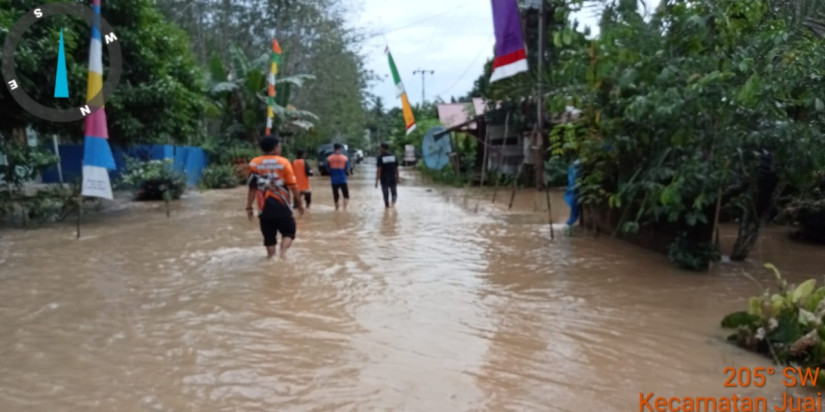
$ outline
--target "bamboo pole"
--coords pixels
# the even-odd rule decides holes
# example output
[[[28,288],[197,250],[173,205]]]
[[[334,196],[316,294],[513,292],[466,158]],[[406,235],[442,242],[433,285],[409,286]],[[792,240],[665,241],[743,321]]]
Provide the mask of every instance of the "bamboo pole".
[[[554,231],[553,226],[552,211],[550,195],[550,189],[551,188],[547,187],[545,189],[547,206],[548,210],[548,220],[550,228],[550,232],[551,240],[554,240]]]
[[[83,198],[82,193],[78,196],[78,209],[77,213],[76,232],[76,239],[80,239],[81,235],[81,219],[83,202]]]
[[[485,135],[483,143],[484,146],[483,157],[480,185],[483,188],[486,178],[487,164],[489,153],[489,123],[485,127]]]
[[[167,219],[170,218],[170,208],[171,194],[168,187],[164,192],[163,196],[164,198],[166,210],[166,215]]]
[[[514,202],[515,197],[517,188],[517,183],[519,179],[521,176],[523,169],[523,164],[520,164],[512,185],[512,190],[509,203],[508,209],[512,209]]]
[[[504,134],[499,155],[498,174],[495,185],[493,194],[492,203],[496,202],[498,188],[503,174],[502,170],[505,150],[505,146],[509,135],[509,126],[510,112],[508,111],[505,117],[505,121]]]
[[[512,209],[513,206],[517,188],[517,183],[521,176],[523,172],[524,168],[524,161],[519,165],[519,169],[513,182],[511,196],[508,210],[509,209]],[[533,130],[529,139],[529,141],[533,141],[533,137],[536,132],[536,126],[534,126]],[[529,150],[528,153],[529,155]]]
[[[57,135],[53,134],[52,136],[54,151],[58,159],[57,164],[57,169],[60,183],[62,188],[64,183],[63,176],[62,165],[62,161],[59,150],[59,145]]]
[[[486,176],[487,164],[489,153],[489,122],[485,124],[485,135],[483,143],[484,147],[481,179],[480,181],[479,190],[483,191]],[[477,202],[474,209],[474,213],[477,213],[479,209],[480,195],[477,199]]]
[[[539,36],[538,36],[537,69],[536,98],[537,108],[537,133],[535,142],[536,144],[536,163],[535,167],[536,185],[537,189],[544,188],[543,180],[544,176],[543,163],[544,154],[542,149],[544,148],[542,133],[544,129],[543,102],[542,79],[543,74],[544,52],[545,14],[545,5],[546,1],[541,0],[539,9],[538,28]]]

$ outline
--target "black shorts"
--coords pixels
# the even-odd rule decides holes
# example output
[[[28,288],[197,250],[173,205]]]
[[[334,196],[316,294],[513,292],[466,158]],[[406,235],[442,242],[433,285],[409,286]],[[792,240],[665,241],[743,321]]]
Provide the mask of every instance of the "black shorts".
[[[293,216],[273,217],[259,217],[261,231],[264,238],[264,246],[273,246],[277,245],[277,240],[276,236],[279,231],[283,238],[288,238],[295,239],[296,231],[296,224]]]
[[[347,182],[342,184],[332,184],[333,196],[336,203],[339,201],[339,189],[344,199],[349,199],[349,194]]]

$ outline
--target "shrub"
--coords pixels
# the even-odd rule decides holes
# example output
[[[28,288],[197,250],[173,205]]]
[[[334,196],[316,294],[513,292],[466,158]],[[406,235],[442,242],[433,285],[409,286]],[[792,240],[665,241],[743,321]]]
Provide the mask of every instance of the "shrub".
[[[717,261],[721,258],[718,247],[715,243],[709,242],[697,242],[691,238],[687,232],[682,232],[668,247],[668,251],[667,255],[670,262],[682,269],[694,271],[707,271],[711,261]]]
[[[0,222],[7,225],[19,227],[26,227],[35,224],[53,223],[65,220],[69,216],[76,214],[78,209],[78,203],[81,187],[79,183],[75,183],[69,186],[52,185],[32,195],[27,195],[21,191],[6,191],[0,192]],[[83,198],[83,203],[90,203],[99,204],[96,198]]]
[[[33,179],[41,172],[56,164],[59,159],[50,152],[42,149],[29,147],[29,146],[0,138],[0,158],[4,158],[4,162],[0,163],[0,182],[5,182],[9,183],[18,189],[23,186],[24,183]]]
[[[236,167],[229,164],[215,164],[204,169],[201,181],[201,187],[208,189],[214,189],[233,188],[237,186],[239,182]]]
[[[126,162],[126,169],[121,177],[121,186],[135,191],[136,200],[165,200],[179,199],[186,189],[186,176],[181,172],[174,170],[171,159],[163,161],[157,160],[143,162],[127,157]]]
[[[804,198],[800,199],[794,199],[785,210],[785,212],[792,222],[798,224],[798,229],[792,236],[798,239],[821,243],[825,243],[825,198],[813,199],[815,198]]]
[[[259,149],[248,142],[235,139],[223,138],[212,138],[206,140],[202,145],[202,147],[209,157],[211,163],[216,164],[248,163],[253,158],[258,155]]]
[[[825,287],[816,288],[816,279],[810,279],[796,286],[788,286],[787,282],[773,265],[767,263],[765,267],[773,271],[778,288],[777,293],[772,293],[770,288],[765,288],[762,295],[750,298],[747,311],[736,312],[728,315],[722,320],[722,327],[737,330],[728,339],[735,342],[741,347],[771,356],[777,363],[785,365],[795,364],[811,367],[819,367],[825,365],[825,327],[822,322],[825,315]]]
[[[821,243],[825,243],[825,171],[818,171],[814,173],[812,187],[795,196],[791,202],[783,209],[780,218],[791,224],[797,225],[798,230],[792,234],[792,237],[797,239]]]
[[[568,183],[568,169],[570,165],[565,160],[565,159],[559,156],[554,156],[545,162],[545,183],[551,187],[565,187]]]
[[[236,185],[245,182],[248,176],[248,167],[250,160],[259,155],[259,149],[249,142],[236,139],[214,137],[206,140],[203,144],[202,147],[209,157],[211,164],[218,165],[232,165],[236,179]]]
[[[468,177],[463,174],[457,174],[453,166],[449,164],[440,170],[433,170],[426,166],[425,162],[421,159],[415,166],[422,176],[431,179],[435,182],[456,186],[462,186],[467,184],[469,180]]]

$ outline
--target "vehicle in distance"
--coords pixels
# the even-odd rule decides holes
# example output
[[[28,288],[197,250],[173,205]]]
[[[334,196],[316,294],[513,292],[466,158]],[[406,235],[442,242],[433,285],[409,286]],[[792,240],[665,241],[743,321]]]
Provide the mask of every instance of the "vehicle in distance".
[[[330,144],[325,144],[319,147],[318,152],[318,165],[319,171],[322,176],[326,176],[329,175],[329,168],[327,162],[327,158],[334,153],[334,143],[328,143]],[[350,157],[349,168],[350,168],[349,173],[352,174],[353,172],[353,163]],[[343,153],[348,153],[348,146],[345,144],[343,144]]]

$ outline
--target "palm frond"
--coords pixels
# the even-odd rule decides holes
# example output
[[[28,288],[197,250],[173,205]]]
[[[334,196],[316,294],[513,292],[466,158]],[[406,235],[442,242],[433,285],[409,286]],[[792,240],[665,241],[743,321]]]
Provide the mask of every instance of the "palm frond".
[[[240,89],[240,85],[235,82],[229,82],[225,81],[212,85],[210,89],[210,93],[217,94],[236,91],[236,90]]]
[[[300,120],[294,120],[289,122],[289,124],[297,127],[302,129],[306,131],[311,129],[315,126],[314,123],[308,121]]]
[[[287,76],[276,79],[276,84],[291,84],[297,87],[302,87],[307,81],[311,81],[316,79],[315,75],[307,74],[296,74],[298,75]]]
[[[252,61],[251,66],[255,68],[259,68],[269,72],[269,70],[271,59],[271,53],[266,53],[261,55]]]
[[[249,60],[240,48],[234,45],[230,47],[230,55],[232,60],[236,78],[244,78],[250,72],[251,66]]]
[[[222,82],[227,80],[227,72],[224,66],[219,54],[213,53],[208,62],[208,70],[209,82]]]

